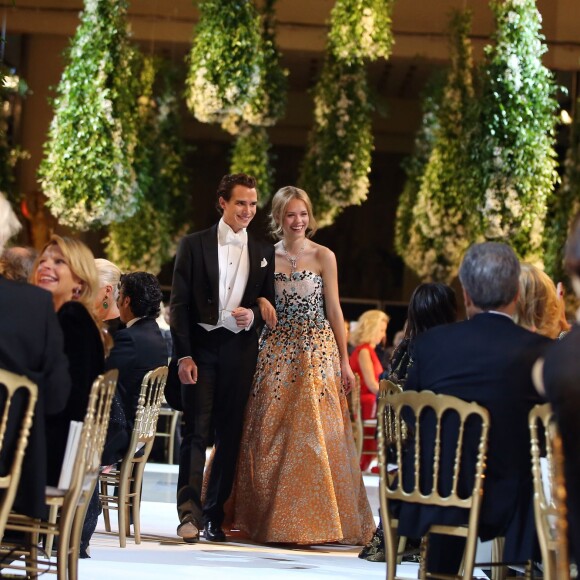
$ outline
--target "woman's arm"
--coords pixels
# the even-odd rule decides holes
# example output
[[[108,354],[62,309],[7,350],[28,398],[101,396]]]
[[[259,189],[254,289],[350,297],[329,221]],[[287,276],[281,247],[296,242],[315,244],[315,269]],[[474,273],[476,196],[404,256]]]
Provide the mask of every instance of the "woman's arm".
[[[363,347],[358,353],[358,360],[363,380],[367,388],[374,394],[378,394],[379,388],[379,384],[374,370],[374,366],[369,351]]]
[[[272,329],[276,326],[277,322],[277,317],[275,308],[272,305],[269,300],[263,297],[257,297],[257,303],[262,317],[268,327]]]
[[[354,385],[354,375],[350,367],[348,354],[346,334],[344,319],[340,305],[338,287],[337,265],[335,256],[333,252],[324,246],[320,246],[319,251],[319,257],[321,268],[321,275],[323,280],[326,315],[334,334],[337,344],[341,360],[341,368],[343,380],[348,394]]]

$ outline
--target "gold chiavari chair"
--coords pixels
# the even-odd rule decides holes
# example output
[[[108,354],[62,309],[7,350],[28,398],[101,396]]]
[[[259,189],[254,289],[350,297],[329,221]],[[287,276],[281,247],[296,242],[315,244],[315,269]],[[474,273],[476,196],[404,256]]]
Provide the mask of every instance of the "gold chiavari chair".
[[[20,479],[22,463],[24,456],[33,419],[38,392],[35,384],[26,377],[14,374],[6,370],[0,369],[0,408],[1,412],[0,435],[0,463],[2,467],[0,474],[0,538],[4,537],[4,529],[15,498]],[[17,392],[19,397],[24,396],[22,403],[16,401]]]
[[[141,540],[140,527],[140,513],[141,491],[144,469],[152,448],[155,437],[160,406],[163,400],[165,384],[167,380],[168,366],[163,366],[147,373],[143,380],[136,413],[130,444],[127,452],[117,468],[100,475],[100,499],[102,505],[106,531],[111,532],[109,509],[116,509],[118,513],[118,528],[120,547],[126,547],[126,539],[130,534],[130,523],[129,510],[131,509],[133,520],[135,544],[139,544]],[[118,488],[118,496],[114,495],[114,488]],[[109,486],[113,486],[113,491],[109,494]]]
[[[67,489],[47,487],[46,502],[50,509],[50,515],[47,521],[32,518],[16,513],[9,514],[6,529],[17,532],[24,532],[27,536],[27,546],[13,546],[3,543],[0,549],[0,553],[10,553],[14,556],[25,556],[25,567],[15,562],[7,567],[26,571],[29,577],[36,577],[39,573],[54,572],[54,564],[50,559],[50,551],[44,555],[38,548],[40,535],[44,533],[49,539],[55,536],[59,537],[56,562],[56,572],[59,580],[78,580],[78,561],[81,533],[87,506],[95,486],[100,466],[100,461],[107,431],[112,398],[116,387],[118,371],[112,370],[97,378],[93,383],[89,397],[87,412],[84,419],[77,451],[74,455],[70,484]]]
[[[384,394],[379,398],[378,413],[378,446],[380,477],[379,489],[381,512],[384,529],[387,563],[387,580],[396,579],[397,559],[396,543],[398,520],[391,514],[389,503],[393,501],[417,503],[425,505],[463,508],[469,511],[468,524],[455,526],[441,525],[432,525],[422,540],[419,578],[424,579],[432,577],[427,571],[427,555],[429,534],[460,536],[466,539],[462,575],[445,577],[471,579],[473,574],[479,516],[483,492],[483,479],[489,427],[489,414],[486,409],[474,403],[468,403],[455,397],[435,394],[428,391],[419,392],[409,391],[400,393],[393,392]],[[478,437],[473,477],[473,486],[469,494],[459,495],[460,473],[462,478],[467,476],[462,471],[465,426],[468,420],[477,422]],[[398,476],[394,478],[388,477],[387,458],[388,445],[393,444],[387,438],[389,420],[394,423],[396,434],[393,447]],[[406,445],[413,456],[413,473],[407,474],[403,471],[403,447],[402,426],[406,421],[413,433],[408,435]],[[428,465],[424,465],[422,429],[428,427],[422,422],[428,417],[434,423],[428,430],[429,435],[433,435],[433,452]],[[443,424],[443,419],[452,416],[456,418],[456,432],[451,433]],[[449,464],[442,460],[443,443],[449,446],[453,442],[453,449],[446,449],[445,453],[452,454],[453,462]],[[433,482],[430,490],[423,489],[427,470]],[[450,490],[442,490],[440,484],[443,477],[451,482]]]
[[[563,468],[564,462],[561,440],[550,404],[535,405],[529,413],[529,421],[534,492],[534,514],[543,563],[543,576],[545,580],[569,580],[570,573],[567,538],[566,493]],[[541,457],[544,441],[547,466],[547,479],[542,477]]]

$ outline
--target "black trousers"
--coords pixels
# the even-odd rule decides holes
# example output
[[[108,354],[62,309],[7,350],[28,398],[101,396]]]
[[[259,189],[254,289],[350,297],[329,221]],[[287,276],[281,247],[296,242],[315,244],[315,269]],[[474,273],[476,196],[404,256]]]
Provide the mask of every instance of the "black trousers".
[[[210,522],[221,525],[224,515],[223,506],[231,493],[242,430],[245,407],[250,390],[256,365],[258,346],[256,330],[242,331],[237,334],[222,328],[209,332],[197,325],[192,330],[193,358],[198,368],[198,382],[194,385],[182,385],[181,390],[184,413],[184,428],[180,454],[177,499],[178,517],[182,522],[190,518],[199,525]],[[207,446],[212,439],[215,446],[215,452],[203,507],[201,500],[201,493]]]

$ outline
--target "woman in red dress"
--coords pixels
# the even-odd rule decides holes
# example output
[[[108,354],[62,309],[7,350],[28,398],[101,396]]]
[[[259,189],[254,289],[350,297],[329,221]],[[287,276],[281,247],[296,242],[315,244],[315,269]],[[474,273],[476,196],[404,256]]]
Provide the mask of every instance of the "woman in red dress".
[[[359,318],[355,329],[351,336],[351,342],[355,345],[355,349],[350,356],[350,364],[353,372],[360,377],[361,389],[361,412],[363,421],[376,418],[377,396],[379,388],[379,375],[383,372],[383,368],[375,351],[375,347],[384,339],[389,319],[385,312],[378,310],[370,310],[363,313]],[[373,455],[364,454],[361,458],[361,470],[366,470],[374,458]],[[372,440],[364,440],[363,452],[376,450],[376,442]]]

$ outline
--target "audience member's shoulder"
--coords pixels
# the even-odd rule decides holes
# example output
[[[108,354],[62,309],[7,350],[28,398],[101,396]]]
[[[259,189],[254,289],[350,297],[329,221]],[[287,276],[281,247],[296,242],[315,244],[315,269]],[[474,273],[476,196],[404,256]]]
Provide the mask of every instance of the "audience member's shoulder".
[[[574,325],[572,329],[560,340],[554,340],[551,345],[547,348],[545,355],[545,361],[550,364],[561,359],[579,361],[580,363],[580,358],[578,355],[580,347],[580,326]]]
[[[466,321],[461,321],[452,323],[438,325],[420,334],[415,340],[415,342],[420,344],[424,342],[426,343],[434,341],[435,342],[443,340],[463,331]]]
[[[7,278],[0,277],[2,287],[21,298],[33,301],[37,301],[43,304],[48,303],[52,304],[52,296],[50,292],[27,282],[19,282],[6,279]],[[31,301],[31,306],[34,304]]]
[[[73,321],[83,322],[90,321],[94,324],[93,319],[84,305],[77,301],[71,300],[72,301],[65,302],[58,311],[58,317],[60,321]]]

